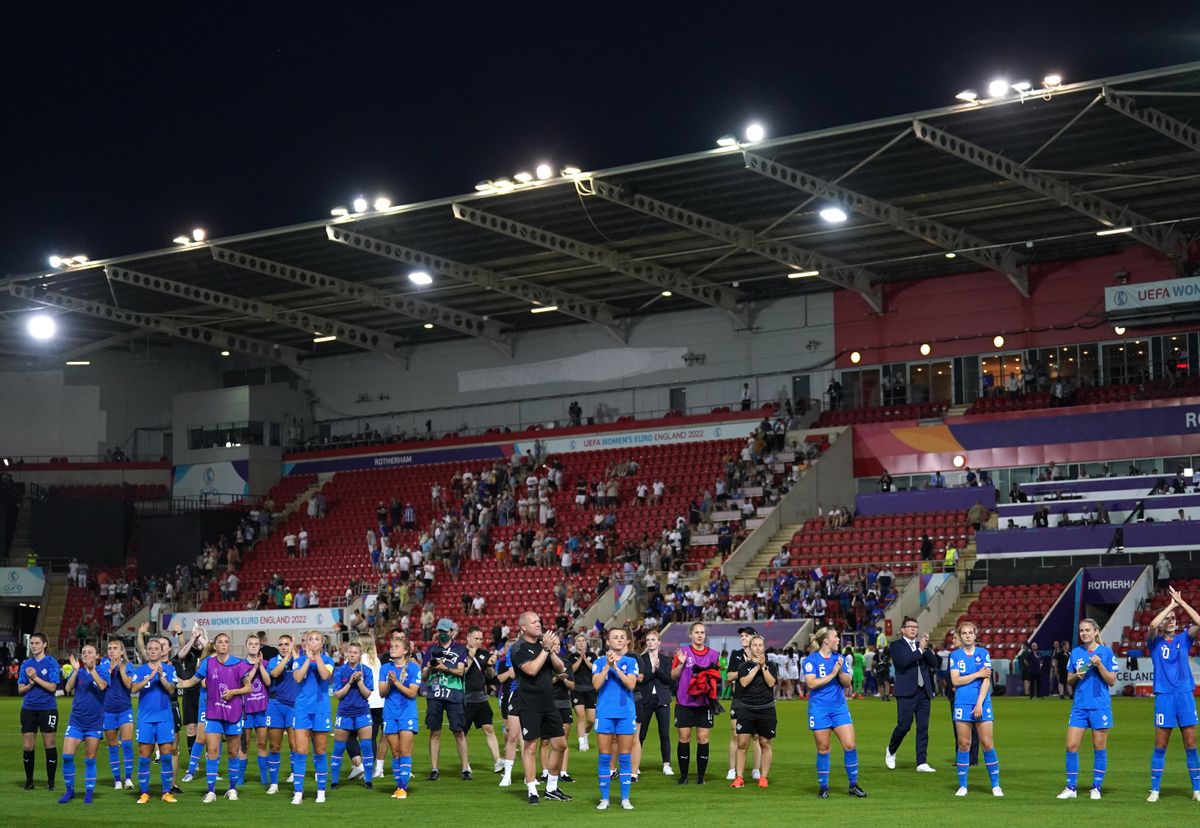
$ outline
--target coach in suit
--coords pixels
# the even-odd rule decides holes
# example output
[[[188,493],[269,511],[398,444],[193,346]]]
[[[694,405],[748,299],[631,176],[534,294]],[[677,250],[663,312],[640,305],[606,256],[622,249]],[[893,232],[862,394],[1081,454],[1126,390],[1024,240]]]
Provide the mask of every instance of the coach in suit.
[[[897,700],[897,725],[891,736],[885,759],[888,768],[895,769],[895,757],[900,745],[916,720],[916,754],[917,772],[935,772],[927,762],[928,728],[931,700],[936,693],[935,676],[938,664],[937,655],[930,649],[928,634],[919,634],[919,626],[916,620],[905,616],[901,629],[902,636],[888,646],[894,672],[893,694]]]

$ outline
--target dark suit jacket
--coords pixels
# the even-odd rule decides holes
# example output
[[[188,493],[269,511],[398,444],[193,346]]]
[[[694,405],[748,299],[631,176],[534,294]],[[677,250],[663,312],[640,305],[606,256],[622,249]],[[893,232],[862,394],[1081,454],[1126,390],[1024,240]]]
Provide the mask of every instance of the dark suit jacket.
[[[654,706],[668,706],[674,697],[671,673],[672,654],[660,650],[658,671],[653,671],[650,656],[644,653],[638,656],[640,677],[637,691],[643,704]]]
[[[918,650],[913,650],[906,639],[901,637],[889,644],[889,654],[892,660],[894,672],[893,695],[900,697],[914,696],[922,689],[930,699],[936,694],[935,676],[938,665],[938,658],[932,648],[927,648],[923,654]],[[917,677],[918,670],[924,671],[924,688],[919,687]]]

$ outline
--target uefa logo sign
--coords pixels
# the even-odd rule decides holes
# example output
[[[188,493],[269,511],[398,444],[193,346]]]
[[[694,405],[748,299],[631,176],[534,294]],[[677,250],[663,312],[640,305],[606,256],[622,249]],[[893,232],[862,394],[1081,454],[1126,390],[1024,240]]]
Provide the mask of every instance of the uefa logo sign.
[[[1128,296],[1127,291],[1123,289],[1119,289],[1113,293],[1113,304],[1118,307],[1125,306],[1128,302]]]

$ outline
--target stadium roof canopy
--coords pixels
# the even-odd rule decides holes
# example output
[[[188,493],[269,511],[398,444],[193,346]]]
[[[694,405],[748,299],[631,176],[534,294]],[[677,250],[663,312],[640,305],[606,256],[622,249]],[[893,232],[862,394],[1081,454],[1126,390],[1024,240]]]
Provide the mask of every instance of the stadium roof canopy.
[[[1200,62],[1090,82],[1032,89],[933,110],[604,170],[578,172],[525,183],[501,182],[491,190],[75,265],[0,279],[0,355],[32,355],[21,312],[44,305],[72,315],[55,358],[73,357],[143,336],[166,336],[294,364],[312,357],[360,349],[404,359],[410,346],[457,337],[478,337],[507,353],[515,334],[564,323],[599,325],[623,342],[631,319],[653,313],[713,305],[751,329],[758,309],[779,297],[840,288],[858,291],[876,309],[887,309],[883,284],[985,270],[1005,272],[1015,289],[1026,293],[1028,266],[1144,244],[1181,259],[1199,224],[1200,131],[1188,125],[1200,116]],[[415,269],[431,274],[432,284],[417,287],[407,277]],[[820,213],[835,206],[849,219],[831,224]],[[314,345],[316,332],[338,339]]]

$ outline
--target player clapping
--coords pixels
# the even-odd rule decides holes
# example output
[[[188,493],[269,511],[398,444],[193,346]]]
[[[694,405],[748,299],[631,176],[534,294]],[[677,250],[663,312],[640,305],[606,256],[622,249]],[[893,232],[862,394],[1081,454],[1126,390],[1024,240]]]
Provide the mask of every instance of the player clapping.
[[[334,735],[335,742],[331,770],[331,784],[333,788],[338,788],[342,759],[350,733],[357,732],[364,767],[371,769],[374,763],[374,751],[372,739],[373,722],[368,701],[374,688],[374,672],[362,663],[362,647],[357,643],[350,643],[346,650],[346,662],[335,669],[333,677],[334,696],[339,700]],[[364,772],[365,788],[372,788],[371,773]]]
[[[852,668],[838,652],[840,638],[836,628],[827,627],[819,629],[814,639],[819,648],[803,660],[803,671],[809,692],[809,726],[813,733],[817,754],[818,798],[827,798],[830,767],[830,731],[838,736],[844,753],[844,765],[849,784],[848,794],[859,799],[868,795],[858,784],[858,768],[855,731],[846,701],[845,690],[852,686]]]
[[[633,810],[629,797],[632,772],[631,753],[638,729],[634,691],[639,676],[639,664],[637,659],[628,653],[630,641],[629,633],[623,628],[614,628],[607,631],[608,650],[603,658],[597,658],[593,665],[592,685],[596,692],[596,728],[599,753],[598,774],[600,793],[599,811],[608,808],[611,779],[610,771],[612,754],[617,752],[622,809]]]
[[[85,804],[92,804],[96,780],[96,756],[104,722],[103,702],[110,674],[99,664],[97,649],[92,645],[83,645],[79,658],[72,654],[69,659],[73,670],[64,687],[65,694],[75,694],[63,745],[63,774],[65,789],[63,796],[58,800],[59,804],[65,804],[74,798],[75,780],[74,754],[81,742],[85,743]]]
[[[389,653],[391,661],[381,667],[379,692],[385,701],[383,715],[383,730],[392,753],[392,769],[396,788],[391,797],[397,799],[407,799],[407,785],[411,779],[413,738],[419,729],[416,699],[420,683],[421,668],[409,659],[410,643],[404,638],[392,636]]]

